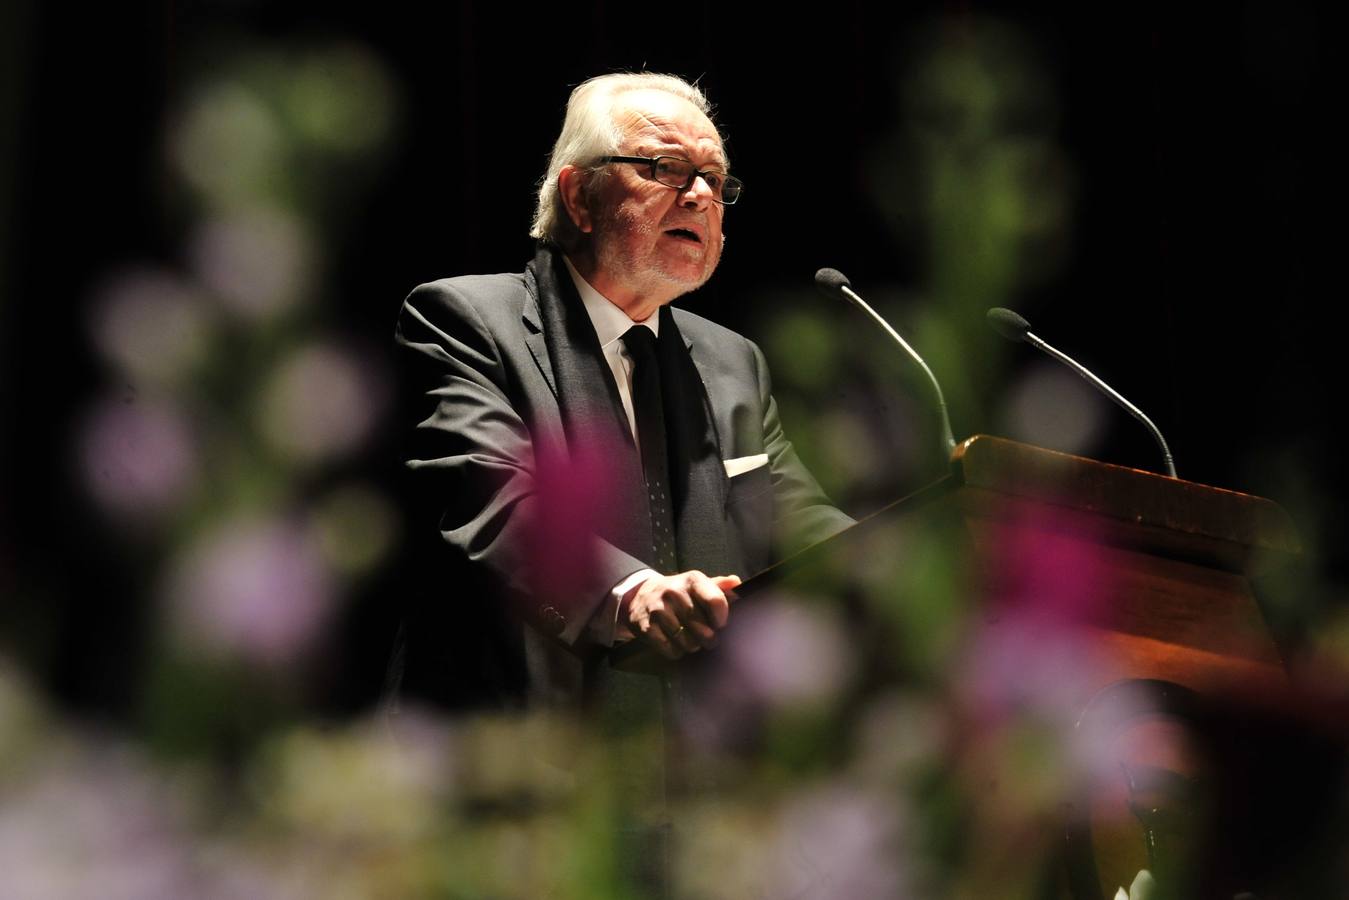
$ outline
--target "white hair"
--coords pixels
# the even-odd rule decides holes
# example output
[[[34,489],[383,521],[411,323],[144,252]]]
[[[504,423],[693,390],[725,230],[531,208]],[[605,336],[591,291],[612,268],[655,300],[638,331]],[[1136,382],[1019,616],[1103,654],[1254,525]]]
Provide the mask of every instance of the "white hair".
[[[661,90],[690,102],[710,120],[712,107],[703,92],[695,85],[673,75],[648,72],[632,73],[622,72],[594,77],[578,85],[570,95],[563,125],[549,158],[547,170],[539,186],[536,210],[530,234],[534,238],[564,246],[571,246],[580,236],[565,209],[558,189],[559,173],[564,166],[591,167],[602,157],[617,154],[624,136],[612,113],[615,100],[620,94],[635,90]]]

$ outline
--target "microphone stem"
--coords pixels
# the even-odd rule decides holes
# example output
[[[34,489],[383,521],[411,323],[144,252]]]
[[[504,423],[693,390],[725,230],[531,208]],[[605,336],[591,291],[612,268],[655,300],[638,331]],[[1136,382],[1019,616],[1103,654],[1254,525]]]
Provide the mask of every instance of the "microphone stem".
[[[1146,427],[1155,439],[1162,453],[1167,473],[1172,478],[1178,477],[1171,453],[1162,434],[1155,424],[1140,410],[1089,370],[1068,356],[1045,342],[1033,333],[1026,331],[1023,337],[1027,342],[1066,365],[1084,379],[1099,389]]]
[[[927,364],[901,336],[855,292],[846,284],[839,287],[844,295],[869,316],[895,340],[922,369],[931,383],[937,399],[943,432],[943,440],[948,458],[953,454],[956,445],[943,393],[937,380]]]

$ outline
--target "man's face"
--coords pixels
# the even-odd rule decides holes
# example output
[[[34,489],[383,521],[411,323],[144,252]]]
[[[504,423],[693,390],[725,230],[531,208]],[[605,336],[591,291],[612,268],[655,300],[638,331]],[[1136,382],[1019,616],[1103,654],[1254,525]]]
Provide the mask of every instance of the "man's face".
[[[648,165],[615,163],[607,177],[596,179],[589,207],[592,215],[591,246],[597,266],[593,285],[612,301],[624,307],[634,298],[644,306],[663,304],[702,285],[713,273],[721,256],[723,207],[713,201],[711,190],[700,177],[684,192],[653,181]],[[620,96],[614,110],[615,119],[625,136],[616,155],[648,157],[671,156],[692,161],[699,170],[726,168],[721,141],[712,123],[691,103],[662,90],[631,91]]]

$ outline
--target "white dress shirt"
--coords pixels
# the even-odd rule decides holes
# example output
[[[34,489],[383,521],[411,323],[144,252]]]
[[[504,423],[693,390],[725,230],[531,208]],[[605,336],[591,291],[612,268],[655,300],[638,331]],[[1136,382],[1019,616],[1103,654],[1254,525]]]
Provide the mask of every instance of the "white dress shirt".
[[[593,288],[577,271],[564,255],[564,260],[596,332],[605,360],[613,374],[632,435],[640,448],[632,397],[632,374],[634,363],[621,337],[636,324],[647,326],[658,337],[659,333],[658,312],[639,322],[634,322],[618,307]]]

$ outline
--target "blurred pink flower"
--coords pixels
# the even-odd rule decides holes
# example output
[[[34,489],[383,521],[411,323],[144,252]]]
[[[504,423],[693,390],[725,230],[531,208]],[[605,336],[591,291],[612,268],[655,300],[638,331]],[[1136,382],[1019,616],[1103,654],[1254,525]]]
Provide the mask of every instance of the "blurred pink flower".
[[[1178,712],[1183,701],[1174,699],[1179,695],[1189,695],[1184,688],[1147,681],[1120,681],[1100,690],[1078,716],[1069,746],[1071,760],[1084,783],[1099,789],[1113,785],[1121,789],[1126,788],[1132,772],[1144,767],[1177,773],[1192,774],[1202,753],[1188,730],[1190,724]]]
[[[1064,729],[1069,729],[1088,698],[1082,690],[1102,663],[1092,642],[1082,633],[1062,627],[1050,621],[1012,618],[977,633],[957,677],[962,695],[990,724],[1010,715],[1028,712]]]
[[[784,596],[755,599],[754,604],[732,609],[730,626],[722,634],[717,649],[690,683],[678,710],[683,730],[697,743],[712,748],[739,745],[750,739],[765,715],[779,709],[826,704],[844,691],[853,675],[853,658],[844,630],[836,618],[824,610]]]
[[[982,625],[973,632],[957,676],[957,689],[983,715],[997,719],[1017,711],[1030,711],[1061,727],[1070,727],[1088,698],[1082,693],[1102,664],[1096,640],[1081,627],[1098,621],[1112,592],[1112,571],[1103,555],[1107,553],[1091,534],[1066,529],[1048,513],[1042,518],[1027,516],[1005,529],[985,573],[987,578]]]
[[[840,693],[851,674],[851,652],[839,622],[823,610],[784,598],[776,598],[771,602],[761,602],[740,612],[737,637],[727,642],[726,650],[739,677],[739,683],[761,702],[774,706],[825,701]]]
[[[1025,619],[1041,620],[1062,625],[1082,624],[1094,620],[1108,601],[1111,573],[1103,543],[1096,534],[1066,518],[1061,520],[1051,509],[1041,513],[1025,514],[998,531],[999,540],[992,548],[986,571],[989,606],[1000,614],[1010,613]]]
[[[271,666],[295,661],[315,644],[329,620],[338,599],[336,585],[317,548],[308,541],[303,530],[281,521],[233,521],[202,539],[172,568],[166,587],[169,617],[184,645],[242,659],[256,665]]]
[[[382,374],[347,351],[331,344],[318,342],[298,350],[284,362],[265,388],[260,410],[262,431],[272,444],[299,462],[312,463],[340,457],[354,451],[368,438],[385,404],[385,387]]]
[[[112,512],[130,516],[151,515],[169,511],[196,481],[198,460],[193,436],[186,421],[168,405],[154,401],[138,401],[133,394],[122,400],[108,399],[98,405],[85,422],[80,448],[80,462],[84,481],[97,501]]]
[[[906,852],[906,829],[902,810],[891,797],[857,787],[837,784],[806,791],[792,798],[782,813],[773,860],[767,873],[768,884],[763,897],[791,897],[795,900],[850,898],[904,898],[908,900],[923,896],[915,853]]]
[[[616,500],[611,456],[616,453],[631,453],[628,446],[613,447],[601,439],[578,438],[573,441],[568,452],[541,442],[536,450],[534,484],[535,492],[527,549],[535,582],[528,586],[534,595],[560,608],[571,602],[589,579],[596,550],[595,535],[611,532],[613,525],[605,518],[621,505]]]

